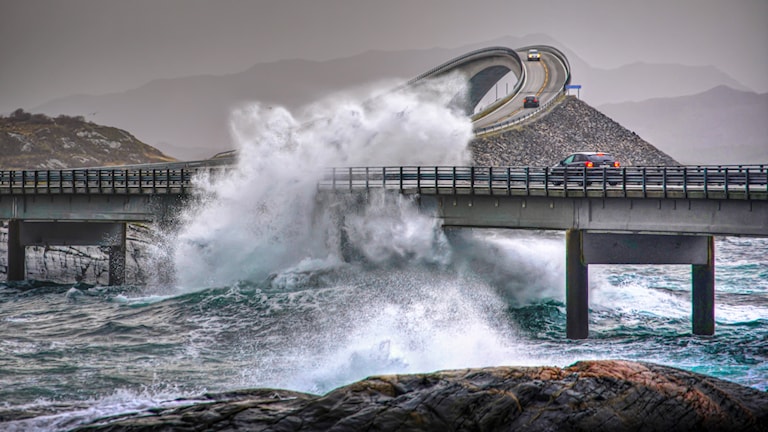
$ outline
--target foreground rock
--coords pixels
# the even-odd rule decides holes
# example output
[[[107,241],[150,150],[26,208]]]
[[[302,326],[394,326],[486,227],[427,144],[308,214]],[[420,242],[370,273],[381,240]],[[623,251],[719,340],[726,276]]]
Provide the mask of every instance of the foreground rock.
[[[77,430],[102,431],[403,431],[686,431],[768,431],[768,393],[702,375],[653,364],[622,361],[583,361],[563,369],[555,367],[502,367],[446,371],[426,374],[377,376],[337,389],[323,396],[279,390],[250,390],[204,396],[211,401],[106,419]]]

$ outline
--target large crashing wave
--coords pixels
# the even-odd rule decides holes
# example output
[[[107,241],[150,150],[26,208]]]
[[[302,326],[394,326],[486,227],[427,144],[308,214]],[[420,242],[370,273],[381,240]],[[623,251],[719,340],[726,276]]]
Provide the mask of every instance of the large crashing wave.
[[[235,112],[232,121],[232,133],[238,146],[239,154],[237,168],[225,176],[214,179],[201,177],[195,184],[202,202],[184,214],[182,227],[171,243],[174,250],[173,263],[178,284],[184,290],[224,285],[243,279],[259,279],[306,260],[336,260],[339,251],[330,249],[326,237],[329,226],[318,226],[313,217],[317,184],[325,168],[335,166],[434,165],[460,165],[469,163],[467,144],[472,136],[471,122],[458,110],[448,107],[456,94],[465,91],[460,77],[449,77],[420,87],[370,96],[364,102],[340,95],[307,108],[300,117],[283,108],[252,104]],[[403,229],[406,224],[435,224],[431,219],[413,214],[390,212],[393,217],[356,221],[352,232],[365,238],[388,239],[378,245],[380,255],[384,250],[416,248],[416,253],[426,256],[423,244],[434,230],[419,234],[423,227]]]

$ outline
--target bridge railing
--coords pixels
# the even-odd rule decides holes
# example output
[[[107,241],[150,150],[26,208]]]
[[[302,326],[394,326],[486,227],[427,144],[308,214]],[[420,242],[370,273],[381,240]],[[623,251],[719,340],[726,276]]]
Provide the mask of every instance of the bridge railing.
[[[367,167],[329,168],[318,184],[320,190],[356,192],[374,189],[394,189],[401,193],[434,194],[520,195],[525,196],[657,198],[684,198],[762,200],[768,199],[768,165],[742,165],[738,166],[657,166],[612,168],[560,167],[459,167],[433,166]]]
[[[101,168],[95,169],[39,170],[0,171],[0,195],[61,194],[185,194],[191,185],[192,177],[202,172],[217,172],[227,168],[216,166],[191,169],[140,169],[136,168],[110,169]]]

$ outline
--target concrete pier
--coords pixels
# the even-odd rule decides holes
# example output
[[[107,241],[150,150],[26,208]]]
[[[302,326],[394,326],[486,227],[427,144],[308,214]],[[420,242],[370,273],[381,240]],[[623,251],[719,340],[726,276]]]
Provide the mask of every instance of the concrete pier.
[[[696,264],[692,265],[692,310],[693,334],[700,335],[713,335],[715,331],[715,282],[714,241],[713,237],[709,237],[707,248],[707,264]]]
[[[698,335],[713,335],[715,328],[714,313],[715,309],[714,296],[715,285],[714,258],[714,238],[710,236],[695,236],[639,234],[597,233],[581,230],[567,230],[566,235],[566,336],[571,339],[583,339],[588,337],[588,264],[692,264],[692,333]]]
[[[7,281],[20,281],[26,279],[25,250],[27,246],[109,246],[109,285],[123,284],[125,280],[126,228],[125,223],[117,222],[23,222],[19,220],[10,220],[8,227],[8,266]]]
[[[582,245],[582,232],[578,230],[567,230],[566,235],[566,333],[569,339],[584,339],[588,337],[588,266],[583,262]]]
[[[7,259],[8,264],[7,281],[19,281],[25,279],[25,248],[21,241],[21,220],[9,220],[8,230]]]

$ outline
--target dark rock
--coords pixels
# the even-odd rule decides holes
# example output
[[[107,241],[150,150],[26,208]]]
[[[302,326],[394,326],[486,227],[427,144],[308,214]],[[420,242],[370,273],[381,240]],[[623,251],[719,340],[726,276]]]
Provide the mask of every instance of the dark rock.
[[[446,371],[424,374],[376,376],[336,389],[323,396],[279,390],[265,389],[205,395],[212,400],[169,409],[158,409],[100,420],[76,430],[84,431],[400,431],[678,431],[768,431],[768,393],[703,375],[655,364],[624,361],[583,361],[566,368],[548,367],[500,367]]]

